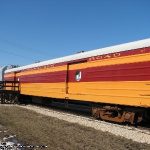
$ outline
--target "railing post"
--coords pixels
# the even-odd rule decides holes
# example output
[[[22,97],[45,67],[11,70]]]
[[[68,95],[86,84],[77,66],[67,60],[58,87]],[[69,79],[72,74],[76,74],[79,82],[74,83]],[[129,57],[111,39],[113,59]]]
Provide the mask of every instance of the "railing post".
[[[16,102],[16,97],[17,99],[20,93],[20,89],[19,85],[20,87],[19,81],[1,81],[0,84],[0,103],[12,103]]]

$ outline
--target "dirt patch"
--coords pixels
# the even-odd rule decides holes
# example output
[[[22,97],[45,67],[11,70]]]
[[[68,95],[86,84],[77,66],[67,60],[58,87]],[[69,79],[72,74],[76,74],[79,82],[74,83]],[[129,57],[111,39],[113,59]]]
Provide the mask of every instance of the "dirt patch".
[[[13,106],[14,107],[4,106],[0,106],[0,124],[1,124],[11,131],[11,133],[16,135],[18,137],[19,141],[25,144],[30,145],[47,145],[49,150],[63,149],[67,150],[71,149],[72,150],[82,149],[89,150],[93,149],[96,150],[117,150],[115,149],[123,150],[127,149],[134,150],[139,150],[144,149],[148,150],[150,149],[150,145],[138,143],[132,141],[124,138],[118,137],[109,133],[105,132],[98,131],[94,129],[78,125],[78,124],[69,123],[55,118],[49,117],[36,113],[32,111],[17,107]]]

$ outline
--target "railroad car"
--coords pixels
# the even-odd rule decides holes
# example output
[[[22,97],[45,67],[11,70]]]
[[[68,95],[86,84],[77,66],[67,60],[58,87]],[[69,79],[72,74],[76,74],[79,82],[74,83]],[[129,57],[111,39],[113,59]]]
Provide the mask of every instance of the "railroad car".
[[[118,122],[129,122],[133,124],[139,122],[144,119],[150,119],[150,39],[146,39],[142,40],[118,45],[80,53],[72,55],[55,59],[50,60],[32,64],[12,69],[5,70],[5,81],[20,81],[20,91],[21,95],[25,95],[30,96],[34,99],[36,97],[46,98],[50,98],[61,101],[70,102],[84,102],[88,103],[91,107],[92,114],[94,117],[106,120]],[[49,101],[51,99],[45,99],[45,101]]]

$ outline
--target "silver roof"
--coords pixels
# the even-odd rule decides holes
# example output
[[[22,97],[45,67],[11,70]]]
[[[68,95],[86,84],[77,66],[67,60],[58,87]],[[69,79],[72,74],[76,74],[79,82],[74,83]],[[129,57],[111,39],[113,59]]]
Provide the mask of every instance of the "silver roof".
[[[124,51],[129,50],[141,48],[145,47],[149,47],[150,45],[150,38],[142,40],[141,40],[128,43],[122,44],[117,45],[103,48],[98,49],[85,52],[81,53],[79,53],[63,57],[49,60],[41,62],[28,65],[23,66],[21,67],[10,69],[9,69],[5,71],[6,73],[19,71],[21,70],[33,68],[42,66],[46,65],[59,63],[64,62],[80,59],[81,59],[94,56],[106,54],[111,53]]]

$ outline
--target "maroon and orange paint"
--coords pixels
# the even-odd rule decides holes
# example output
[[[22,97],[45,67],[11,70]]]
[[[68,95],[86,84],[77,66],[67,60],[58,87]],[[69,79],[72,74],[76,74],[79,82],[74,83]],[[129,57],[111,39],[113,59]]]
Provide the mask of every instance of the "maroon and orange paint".
[[[142,106],[150,107],[150,47],[133,50],[120,52],[97,56],[92,57],[81,60],[78,60],[50,65],[43,66],[41,67],[23,70],[19,72],[13,73],[9,73],[5,75],[5,80],[19,80],[21,84],[21,94],[47,97],[64,98],[78,100],[97,102],[123,105]],[[75,77],[77,71],[81,71],[81,78],[78,82]]]

